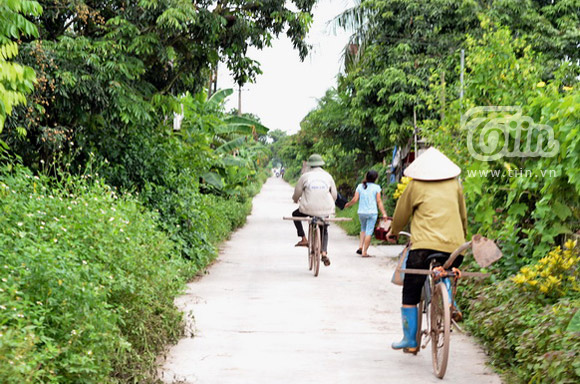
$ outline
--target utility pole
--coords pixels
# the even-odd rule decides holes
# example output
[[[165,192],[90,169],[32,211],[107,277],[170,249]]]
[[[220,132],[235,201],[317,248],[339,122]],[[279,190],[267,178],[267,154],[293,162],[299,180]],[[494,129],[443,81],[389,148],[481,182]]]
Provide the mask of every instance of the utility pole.
[[[416,109],[414,105],[413,109],[414,133],[414,144],[415,160],[418,156],[417,142],[418,140],[418,132],[416,116]]]
[[[238,116],[241,116],[242,114],[242,89],[241,85],[239,85],[238,94]]]
[[[445,91],[446,86],[445,79],[445,73],[444,69],[441,73],[441,120],[443,121],[445,117],[446,98]]]
[[[460,66],[461,70],[460,73],[460,102],[461,110],[463,110],[463,106],[464,86],[464,74],[465,54],[465,50],[463,49],[461,51],[460,62]]]

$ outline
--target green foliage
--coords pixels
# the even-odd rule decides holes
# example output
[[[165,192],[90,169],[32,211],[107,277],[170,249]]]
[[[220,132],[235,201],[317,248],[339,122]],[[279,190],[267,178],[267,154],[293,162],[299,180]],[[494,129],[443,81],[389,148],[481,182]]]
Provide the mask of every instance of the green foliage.
[[[360,233],[361,227],[358,215],[356,206],[352,206],[343,210],[337,210],[337,216],[342,217],[351,218],[351,221],[342,222],[338,222],[338,225],[346,231],[348,235],[353,236],[358,236]]]
[[[18,44],[14,41],[24,37],[39,36],[36,26],[24,17],[38,16],[43,12],[38,2],[29,0],[10,1],[3,1],[0,5],[0,133],[3,128],[7,116],[11,115],[13,108],[18,105],[26,103],[25,95],[33,90],[35,79],[35,74],[31,68],[11,61],[18,55]],[[24,133],[21,127],[19,133]],[[4,152],[0,148],[0,153]]]
[[[561,292],[558,288],[564,287],[565,281],[554,286],[549,279],[557,279],[559,274],[553,273],[558,257],[560,262],[575,260],[575,265],[566,271],[566,275],[574,277],[574,281],[580,279],[580,270],[577,264],[579,250],[575,243],[570,241],[568,245],[572,247],[563,253],[557,249],[553,251],[537,264],[531,267],[537,274],[526,267],[519,275],[495,285],[481,289],[478,298],[471,303],[469,326],[488,348],[497,367],[505,371],[508,382],[519,383],[574,383],[580,379],[579,353],[580,349],[580,333],[570,327],[580,308],[580,291],[577,286],[566,292]],[[546,291],[529,290],[530,286],[549,287]],[[542,271],[547,271],[550,276],[544,276]],[[543,276],[544,280],[536,280]]]
[[[510,157],[491,161],[481,161],[473,158],[467,145],[469,141],[478,141],[485,128],[484,124],[479,125],[472,131],[473,137],[469,136],[470,131],[461,125],[459,118],[462,106],[458,99],[451,104],[446,118],[443,122],[428,121],[425,136],[466,170],[464,174],[464,187],[468,211],[471,217],[470,232],[478,232],[499,240],[506,256],[501,262],[505,274],[515,272],[522,266],[539,259],[561,236],[572,233],[580,218],[578,207],[580,165],[577,154],[580,150],[580,140],[577,134],[580,117],[580,110],[574,106],[580,102],[580,93],[577,87],[568,86],[564,71],[556,72],[556,78],[546,86],[541,80],[541,66],[535,53],[520,39],[512,39],[509,31],[502,29],[485,34],[481,40],[468,39],[466,88],[463,110],[480,105],[523,105],[522,114],[531,118],[536,124],[547,124],[554,133],[554,138],[560,145],[558,153],[551,157],[521,158]],[[508,142],[501,141],[497,143],[499,149],[507,146],[513,149],[516,130],[510,133]],[[539,132],[535,131],[530,141],[534,147],[538,141]],[[522,140],[522,152],[526,142]],[[490,172],[498,172],[495,178]]]
[[[308,47],[303,39],[310,25],[310,12],[315,0],[295,1],[293,5],[278,1],[262,3],[201,1],[194,2],[179,0],[121,2],[117,1],[99,2],[80,0],[51,0],[43,2],[45,10],[42,15],[35,13],[40,39],[24,42],[18,59],[36,71],[38,79],[34,93],[25,107],[18,107],[0,137],[9,145],[12,153],[20,157],[25,165],[36,168],[41,160],[52,162],[66,158],[60,169],[68,162],[83,168],[91,151],[115,163],[118,156],[137,163],[140,159],[127,159],[123,152],[124,143],[130,138],[155,129],[166,128],[168,117],[179,110],[178,97],[187,92],[198,93],[206,87],[219,61],[225,61],[239,84],[250,81],[260,72],[258,63],[246,57],[249,46],[263,48],[269,45],[272,37],[284,32],[292,40],[301,57],[305,57]],[[265,133],[265,128],[257,122],[250,124],[242,118],[232,117],[230,123],[258,135]],[[228,91],[219,91],[213,95],[209,104],[219,105]],[[10,1],[29,12],[31,1],[18,2]],[[33,24],[29,23],[22,27],[26,33]],[[22,127],[27,129],[24,137]]]
[[[0,263],[1,269],[0,346],[0,381],[7,383],[106,383],[136,381],[153,381],[155,360],[167,342],[176,340],[180,334],[181,315],[173,305],[173,300],[192,270],[179,256],[179,248],[158,227],[158,216],[145,211],[134,197],[118,195],[99,180],[93,180],[94,175],[86,175],[82,178],[69,178],[60,185],[52,186],[49,178],[34,176],[25,169],[18,168],[12,172],[3,169],[0,185],[1,203]]]
[[[243,119],[233,118],[223,113],[223,101],[230,91],[216,93],[211,99],[204,92],[194,95],[186,94],[178,100],[183,105],[184,119],[179,131],[170,131],[167,127],[152,129],[144,129],[126,134],[124,143],[110,143],[100,148],[98,153],[108,162],[101,171],[105,179],[122,190],[136,190],[146,206],[159,211],[165,229],[180,247],[183,256],[193,262],[200,268],[205,267],[216,255],[216,245],[241,223],[249,212],[247,208],[248,200],[256,193],[255,186],[261,183],[260,168],[267,164],[269,153],[263,144],[254,140],[253,132],[268,130],[261,125],[247,118]],[[226,207],[234,212],[223,219],[214,212]]]

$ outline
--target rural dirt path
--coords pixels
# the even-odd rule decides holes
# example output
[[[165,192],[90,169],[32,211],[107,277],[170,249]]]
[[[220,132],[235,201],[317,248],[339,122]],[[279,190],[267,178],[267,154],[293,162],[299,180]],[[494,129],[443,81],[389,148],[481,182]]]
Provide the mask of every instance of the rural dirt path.
[[[281,219],[290,215],[296,206],[291,201],[292,188],[280,179],[270,178],[253,202],[253,210],[244,227],[236,232],[222,247],[219,258],[204,277],[188,286],[187,292],[177,300],[177,304],[188,316],[194,337],[183,339],[169,351],[161,372],[162,380],[167,383],[239,384],[374,383],[442,383],[432,375],[430,348],[415,356],[392,350],[389,344],[401,338],[400,300],[401,288],[390,283],[396,256],[401,248],[397,246],[372,247],[368,253],[376,257],[364,259],[354,254],[359,242],[336,226],[330,228],[329,254],[332,264],[328,267],[321,266],[320,276],[316,278],[308,271],[306,249],[292,246],[298,240],[292,223]],[[485,355],[469,338],[454,331],[451,344],[450,363],[444,382],[451,383],[488,384],[502,382],[485,364]]]

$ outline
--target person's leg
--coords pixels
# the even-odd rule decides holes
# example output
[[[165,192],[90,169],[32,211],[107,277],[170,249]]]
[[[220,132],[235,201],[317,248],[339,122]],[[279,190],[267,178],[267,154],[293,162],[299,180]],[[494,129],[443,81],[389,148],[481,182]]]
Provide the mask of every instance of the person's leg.
[[[294,220],[294,224],[296,228],[298,237],[301,237],[301,240],[295,245],[298,246],[308,246],[308,240],[305,235],[305,233],[303,227],[302,221],[298,221]],[[308,217],[308,215],[304,214],[299,211],[299,209],[296,209],[292,214],[293,217]]]
[[[321,232],[321,259],[323,262],[325,266],[326,266],[330,265],[330,261],[327,255],[328,239],[328,225],[324,225],[323,229]]]
[[[361,230],[360,235],[359,247],[357,251],[358,254],[362,254],[363,246],[364,246],[364,242],[366,235],[366,233],[365,232]]]
[[[371,235],[366,235],[364,241],[364,245],[362,253],[362,257],[368,257],[368,249],[370,245],[372,237]]]
[[[366,235],[364,241],[364,246],[362,254],[363,258],[368,256],[368,249],[370,245],[373,233],[374,233],[374,229],[378,215],[368,215],[367,219],[365,223],[365,231]]]
[[[418,347],[416,341],[418,314],[417,304],[419,303],[421,295],[421,291],[426,278],[424,275],[405,274],[404,278],[402,307],[401,311],[404,337],[400,342],[391,344],[393,349],[404,349],[405,351],[414,352]],[[407,261],[406,268],[419,269],[428,269],[428,265],[426,265],[426,260],[429,254],[434,252],[429,250],[410,250]]]
[[[359,219],[361,226],[360,239],[359,244],[359,248],[357,251],[357,253],[362,255],[364,253],[363,251],[365,239],[367,235],[366,230],[368,215],[364,214],[359,214]]]

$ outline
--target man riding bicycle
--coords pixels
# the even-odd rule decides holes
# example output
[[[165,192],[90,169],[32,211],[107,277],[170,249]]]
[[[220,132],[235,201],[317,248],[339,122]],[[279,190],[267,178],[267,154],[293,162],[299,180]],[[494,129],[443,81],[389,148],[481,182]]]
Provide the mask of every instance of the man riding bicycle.
[[[335,202],[337,198],[337,191],[335,183],[331,175],[321,168],[325,163],[320,155],[312,154],[306,163],[309,168],[299,179],[295,187],[294,193],[292,198],[295,203],[299,203],[299,208],[292,213],[292,216],[299,217],[307,217],[311,216],[326,217],[335,213]],[[321,260],[325,266],[330,265],[330,261],[327,255],[328,235],[328,225],[325,225],[321,238],[322,242],[321,251]],[[295,246],[308,246],[308,240],[305,235],[304,229],[301,221],[294,221],[298,236],[302,238]]]
[[[467,222],[466,211],[462,188],[457,177],[461,172],[460,168],[438,150],[432,147],[419,157],[404,171],[404,175],[412,179],[397,202],[392,224],[387,237],[391,242],[407,224],[411,217],[411,246],[406,265],[407,269],[429,269],[429,256],[436,253],[441,253],[447,256],[464,243],[467,232]],[[401,311],[404,336],[400,342],[391,344],[393,349],[402,349],[406,352],[414,352],[418,347],[416,340],[418,313],[417,305],[421,298],[422,287],[426,279],[426,275],[405,274],[404,279]],[[459,256],[452,266],[458,267],[464,257]]]

